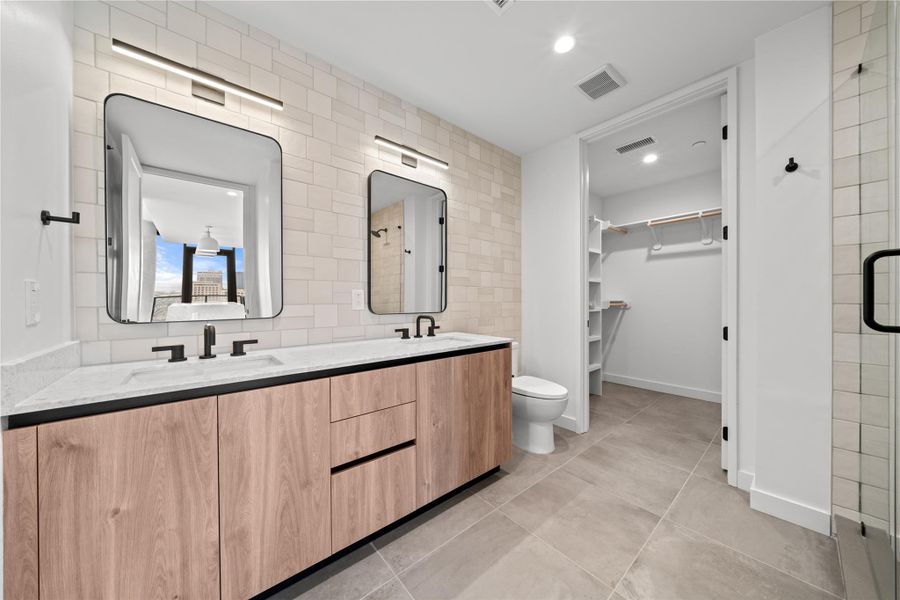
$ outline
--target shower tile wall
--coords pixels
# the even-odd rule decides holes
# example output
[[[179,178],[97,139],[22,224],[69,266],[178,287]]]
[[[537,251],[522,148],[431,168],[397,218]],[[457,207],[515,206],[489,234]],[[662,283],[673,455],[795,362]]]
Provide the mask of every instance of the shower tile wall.
[[[891,359],[888,335],[874,332],[861,324],[861,260],[871,252],[887,247],[891,237],[891,216],[888,200],[888,165],[887,12],[885,2],[835,2],[833,21],[833,332],[833,513],[885,529],[889,518],[889,491],[888,440],[890,417],[888,397],[892,390],[890,370]],[[882,320],[888,311],[888,264],[881,264],[877,285],[881,295],[877,300]],[[856,73],[861,62],[862,73]]]
[[[220,341],[225,344],[238,335],[252,333],[264,348],[387,336],[410,317],[380,317],[351,309],[351,289],[366,289],[366,177],[377,168],[446,189],[449,197],[449,309],[439,317],[442,329],[519,337],[521,321],[521,175],[520,158],[202,2],[79,2],[75,5],[73,139],[72,145],[75,209],[81,212],[83,225],[75,229],[75,319],[85,365],[152,358],[150,346],[184,342],[187,353],[196,354],[201,324],[120,325],[109,320],[105,308],[102,118],[103,100],[110,92],[122,92],[276,137],[284,149],[284,312],[274,320],[219,322]],[[223,108],[192,98],[189,81],[110,53],[111,36],[284,100],[285,110],[279,113],[229,95]],[[400,164],[399,156],[374,145],[376,133],[450,161],[449,172],[424,165],[414,170]]]

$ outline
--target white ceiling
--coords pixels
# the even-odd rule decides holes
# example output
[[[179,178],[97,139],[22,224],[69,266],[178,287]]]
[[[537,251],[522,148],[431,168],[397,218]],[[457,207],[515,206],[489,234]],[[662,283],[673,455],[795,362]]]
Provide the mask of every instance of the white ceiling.
[[[413,181],[385,173],[373,173],[371,183],[370,212],[374,213],[398,201],[409,199],[410,200],[424,201],[432,199],[443,201],[445,197],[444,193],[433,187]]]
[[[695,175],[719,168],[721,160],[721,121],[720,97],[711,97],[663,114],[605,137],[589,145],[588,150],[590,192],[602,198]],[[656,144],[622,154],[617,153],[616,148],[649,136],[656,138]],[[656,154],[659,158],[655,163],[643,164],[643,157],[650,153]],[[692,148],[693,143],[702,140],[706,141],[705,145]]]
[[[243,191],[153,174],[145,173],[141,181],[141,188],[144,216],[153,223],[164,240],[168,242],[196,244],[205,233],[207,225],[211,227],[211,235],[224,247],[243,247]]]
[[[819,1],[587,2],[517,1],[499,17],[484,0],[461,2],[290,2],[242,0],[218,3],[217,7],[504,148],[521,155],[586,128],[681,87],[752,57],[754,38],[828,3]],[[576,89],[574,83],[606,63],[612,64],[627,81],[627,85],[593,102]],[[556,55],[551,46],[561,34],[573,34],[577,46],[566,55]]]
[[[249,185],[258,185],[270,168],[278,168],[281,158],[281,150],[277,142],[272,138],[122,95],[117,95],[107,100],[106,111],[107,144],[116,144],[123,133],[129,136],[142,165],[165,169],[202,177]]]

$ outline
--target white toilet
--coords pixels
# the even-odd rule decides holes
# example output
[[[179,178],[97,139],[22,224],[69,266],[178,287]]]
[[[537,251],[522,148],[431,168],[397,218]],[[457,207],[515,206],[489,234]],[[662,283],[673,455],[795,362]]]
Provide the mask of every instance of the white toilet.
[[[512,401],[513,443],[521,449],[531,453],[542,454],[552,453],[555,447],[553,431],[553,422],[563,414],[568,400],[568,393],[566,388],[556,383],[535,377],[518,375],[519,353],[518,342],[513,342],[512,347]]]

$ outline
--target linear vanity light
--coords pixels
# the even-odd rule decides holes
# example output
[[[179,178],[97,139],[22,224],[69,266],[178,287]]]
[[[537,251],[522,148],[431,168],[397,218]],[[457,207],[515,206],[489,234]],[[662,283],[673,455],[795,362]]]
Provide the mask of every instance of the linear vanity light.
[[[402,145],[377,135],[375,137],[375,143],[382,146],[395,150],[403,155],[411,157],[444,169],[449,169],[449,163],[420,152],[407,146]]]
[[[186,77],[200,84],[223,92],[227,92],[261,104],[276,110],[283,110],[283,102],[235,84],[205,72],[187,66],[113,38],[112,43],[112,50],[116,52],[167,71]]]

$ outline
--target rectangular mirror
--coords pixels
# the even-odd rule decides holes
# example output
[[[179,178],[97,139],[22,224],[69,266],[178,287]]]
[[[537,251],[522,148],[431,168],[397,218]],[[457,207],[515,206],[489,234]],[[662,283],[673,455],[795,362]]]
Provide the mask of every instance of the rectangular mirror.
[[[106,98],[104,110],[105,160],[107,313],[119,323],[202,321],[275,317],[282,308],[282,156],[279,144],[269,137],[125,95],[115,93]]]
[[[369,309],[376,314],[429,313],[443,312],[446,307],[446,211],[447,197],[444,190],[377,170],[371,173],[368,182],[368,253]]]

